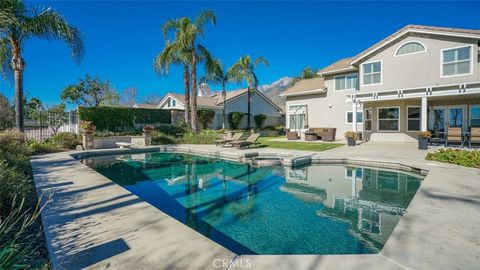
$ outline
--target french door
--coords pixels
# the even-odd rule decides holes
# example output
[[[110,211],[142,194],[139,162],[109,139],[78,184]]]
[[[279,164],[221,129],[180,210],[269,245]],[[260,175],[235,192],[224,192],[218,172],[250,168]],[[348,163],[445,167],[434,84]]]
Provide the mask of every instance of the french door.
[[[461,127],[463,131],[467,130],[466,115],[466,106],[462,105],[456,106],[436,106],[430,111],[429,116],[429,130],[436,132],[434,133],[441,132],[445,132],[448,127]]]

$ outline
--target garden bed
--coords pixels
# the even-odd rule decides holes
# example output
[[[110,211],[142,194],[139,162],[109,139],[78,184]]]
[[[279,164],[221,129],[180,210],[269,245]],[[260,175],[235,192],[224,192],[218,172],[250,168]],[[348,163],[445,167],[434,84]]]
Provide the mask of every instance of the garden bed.
[[[440,149],[440,150],[427,154],[426,159],[436,161],[454,164],[462,166],[469,167],[480,168],[480,150],[471,150],[449,149]]]

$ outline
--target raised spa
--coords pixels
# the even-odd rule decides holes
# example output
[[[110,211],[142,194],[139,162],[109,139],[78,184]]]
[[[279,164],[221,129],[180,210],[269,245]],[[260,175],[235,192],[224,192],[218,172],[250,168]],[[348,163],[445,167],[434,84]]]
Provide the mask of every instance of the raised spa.
[[[384,169],[335,165],[312,165],[300,168],[293,168],[278,166],[255,166],[202,156],[173,153],[157,152],[153,153],[109,156],[84,159],[84,163],[167,214],[238,254],[364,254],[380,252],[420,185],[422,176],[410,173]]]

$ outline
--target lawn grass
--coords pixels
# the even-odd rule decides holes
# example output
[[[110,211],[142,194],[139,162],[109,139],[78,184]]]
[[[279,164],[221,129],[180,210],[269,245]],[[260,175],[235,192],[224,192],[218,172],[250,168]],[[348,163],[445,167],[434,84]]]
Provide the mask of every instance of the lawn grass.
[[[339,143],[323,143],[311,142],[313,143],[305,142],[283,141],[271,141],[273,139],[282,137],[262,137],[258,139],[259,144],[258,148],[271,148],[284,149],[295,150],[310,151],[319,152],[335,148],[344,145]]]

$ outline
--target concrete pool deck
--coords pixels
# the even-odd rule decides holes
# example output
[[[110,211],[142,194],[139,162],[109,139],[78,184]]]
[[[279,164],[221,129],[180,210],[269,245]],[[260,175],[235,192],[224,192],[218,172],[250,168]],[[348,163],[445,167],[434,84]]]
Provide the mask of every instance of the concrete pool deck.
[[[347,157],[355,160],[399,163],[430,171],[384,247],[378,255],[237,255],[172,218],[71,157],[76,152],[64,152],[33,157],[31,162],[38,192],[45,197],[53,191],[53,196],[42,214],[43,222],[53,268],[58,269],[280,269],[474,269],[480,260],[480,182],[480,170],[423,160],[426,152],[417,150],[415,145],[397,144],[367,143],[353,148],[345,146],[318,153],[277,149],[224,149],[209,145],[182,145],[177,147],[185,151],[194,149],[198,153],[222,153],[239,157],[253,151],[265,154],[279,154],[299,156],[309,156],[314,160],[336,159],[340,161]]]

